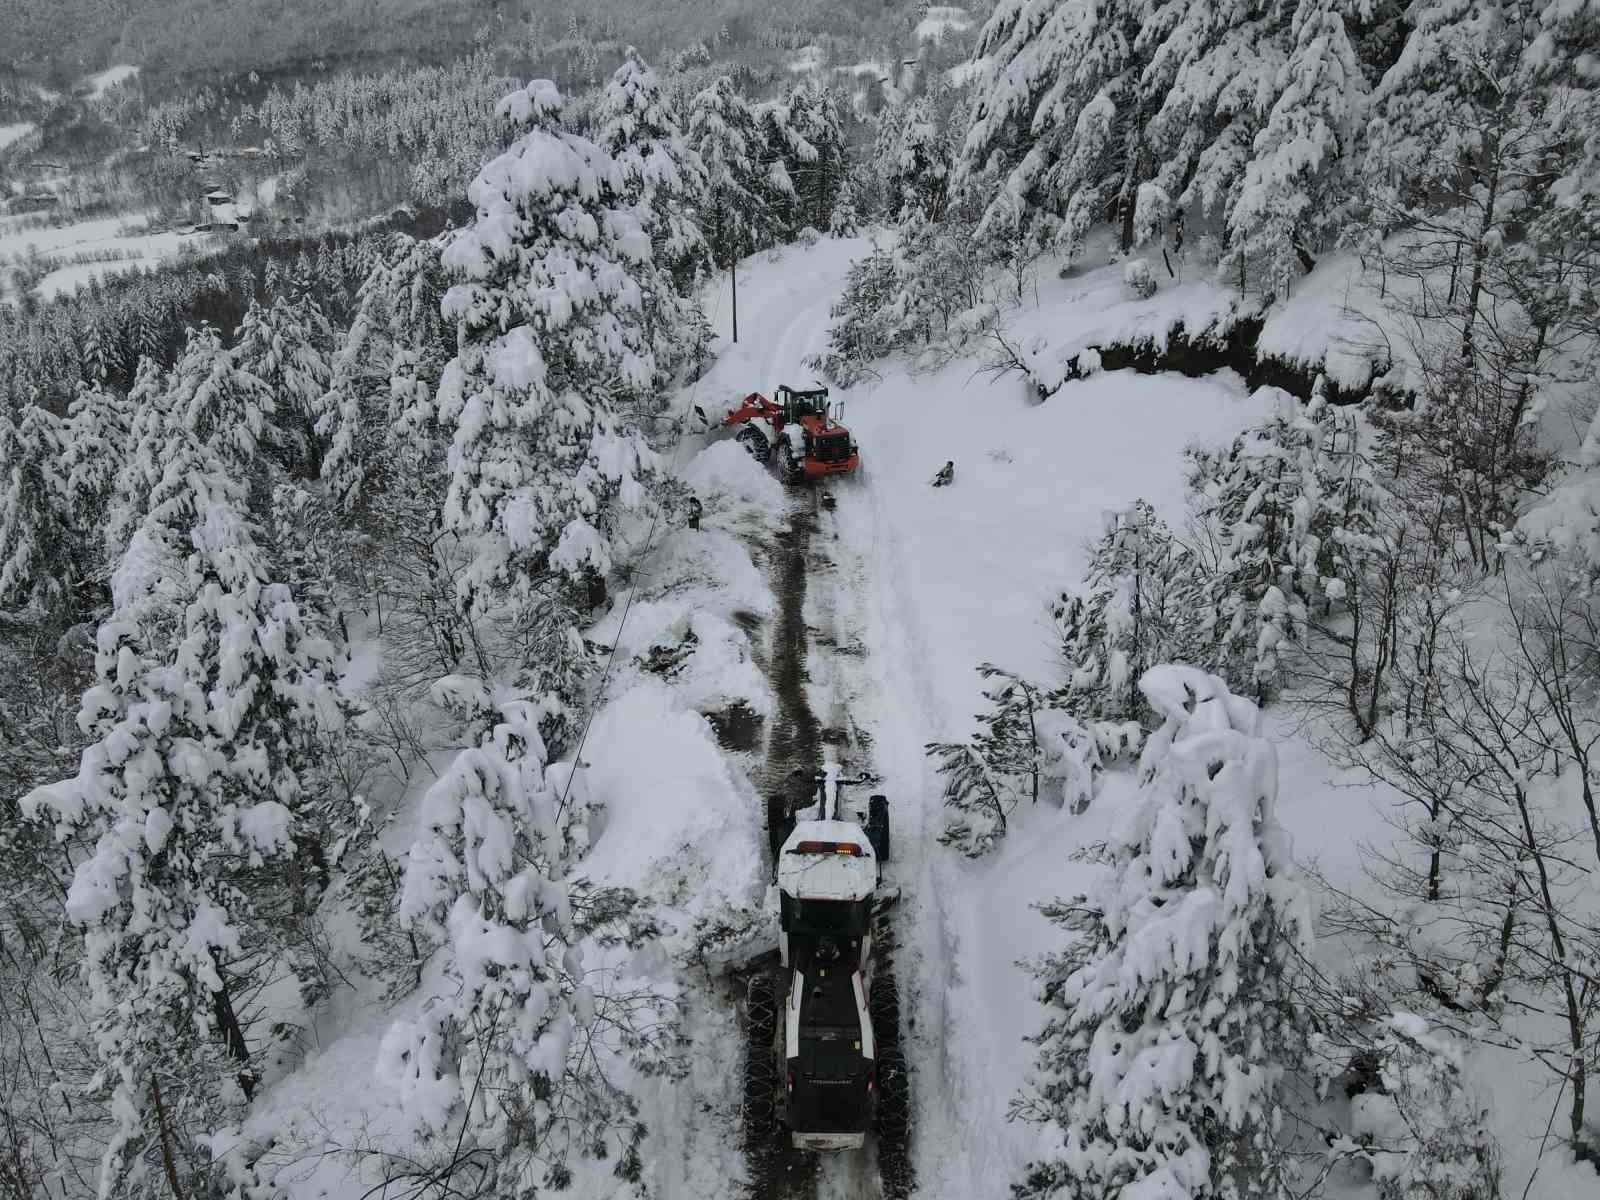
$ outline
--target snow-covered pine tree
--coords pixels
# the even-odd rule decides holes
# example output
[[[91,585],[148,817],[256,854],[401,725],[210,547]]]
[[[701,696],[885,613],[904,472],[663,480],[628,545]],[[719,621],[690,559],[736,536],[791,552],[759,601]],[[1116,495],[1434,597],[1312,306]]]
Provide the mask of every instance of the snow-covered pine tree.
[[[600,98],[596,113],[596,142],[617,161],[626,182],[625,196],[651,243],[657,265],[671,272],[678,290],[687,296],[709,255],[704,236],[691,215],[704,209],[708,185],[707,170],[671,111],[660,79],[631,46]]]
[[[652,243],[651,262],[634,264],[635,273],[657,272],[666,278],[643,288],[644,311],[659,388],[665,389],[694,349],[683,333],[693,322],[695,303],[690,293],[710,262],[705,240],[690,214],[704,208],[707,183],[705,168],[668,111],[659,80],[633,50],[600,96],[596,115],[598,145],[616,160],[626,183],[622,199]]]
[[[899,212],[899,187],[892,185],[892,166],[897,160],[901,138],[901,131],[909,106],[905,104],[886,105],[872,121],[873,139],[870,156],[852,174],[857,181],[856,203],[863,213],[889,221],[897,219]]]
[[[164,445],[167,419],[167,378],[158,362],[149,356],[140,356],[134,375],[134,382],[127,399],[130,421],[125,453],[116,467],[104,531],[104,559],[114,570],[148,511],[150,493],[160,476],[160,456]]]
[[[980,34],[973,58],[989,60],[991,68],[973,99],[972,119],[957,166],[958,179],[991,169],[1002,174],[1004,182],[988,206],[979,228],[983,236],[1001,241],[1025,232],[1041,212],[1063,219],[1062,239],[1068,256],[1080,256],[1088,228],[1114,212],[1122,222],[1124,249],[1132,243],[1135,196],[1144,171],[1143,132],[1148,116],[1138,86],[1142,65],[1134,50],[1144,6],[1134,3],[1110,5],[1091,0],[1001,0]]]
[[[802,226],[799,196],[794,182],[796,170],[817,160],[818,152],[797,126],[796,114],[787,100],[773,99],[753,106],[759,137],[761,170],[756,191],[765,223],[763,240],[767,244],[778,244],[792,241]]]
[[[61,464],[71,501],[72,525],[86,545],[99,539],[114,492],[117,474],[129,449],[132,409],[128,398],[100,384],[81,384],[68,410]],[[99,546],[90,551],[99,558]]]
[[[834,205],[848,173],[848,146],[841,109],[842,99],[832,88],[821,86],[813,75],[792,90],[788,103],[791,129],[816,153],[812,158],[798,157],[789,160],[788,168],[797,193],[799,225],[825,231],[831,228]]]
[[[1006,835],[1011,814],[1023,800],[1036,805],[1041,798],[1083,813],[1095,794],[1101,772],[1114,761],[1139,751],[1144,732],[1135,722],[1081,721],[1067,710],[1068,699],[1060,689],[1049,689],[985,662],[976,669],[991,684],[982,691],[988,707],[976,715],[979,730],[967,741],[927,743],[924,751],[937,761],[937,772],[944,777],[944,805],[953,812],[939,841],[975,858],[995,848]]]
[[[235,479],[250,481],[248,500],[251,513],[264,516],[270,503],[269,469],[259,450],[278,407],[273,393],[260,379],[241,366],[235,353],[224,347],[217,330],[208,323],[189,329],[185,350],[172,370],[163,404],[169,420],[191,431]]]
[[[249,1100],[259,1079],[243,963],[270,961],[279,948],[259,902],[282,886],[271,866],[292,861],[319,738],[343,720],[333,648],[307,630],[289,590],[266,580],[239,485],[221,460],[186,427],[174,427],[147,521],[157,541],[187,547],[184,613],[175,642],[152,652],[140,627],[116,615],[98,631],[95,686],[85,694],[78,723],[92,739],[75,778],[30,793],[23,808],[94,842],[93,855],[79,865],[67,898],[67,915],[84,930],[83,955],[106,1092],[116,1121],[101,1164],[101,1193],[155,1194],[169,1183],[155,1164],[171,1156],[171,1173],[204,1180],[213,1165],[204,1138]],[[234,1084],[225,1081],[224,1055],[230,1061]]]
[[[764,168],[762,164],[764,141],[756,116],[735,90],[731,78],[723,75],[693,97],[688,137],[707,171],[707,197],[700,223],[716,266],[726,269],[768,239],[770,224],[763,210]]]
[[[421,462],[401,450],[423,424],[431,427],[433,403],[444,368],[455,350],[455,331],[440,311],[448,280],[441,260],[448,236],[421,241],[397,232],[359,289],[357,311],[343,345],[334,358],[324,434],[329,446],[322,473],[338,505],[347,512],[388,490],[392,480],[420,481]]]
[[[620,402],[651,387],[656,371],[645,322],[644,287],[665,278],[650,268],[650,243],[622,202],[626,185],[619,167],[600,147],[561,128],[561,97],[550,81],[536,81],[503,100],[499,113],[521,132],[509,150],[487,165],[469,190],[479,216],[444,252],[443,263],[457,281],[445,295],[443,313],[458,323],[460,351],[446,368],[438,391],[437,416],[453,433],[445,522],[473,543],[474,562],[462,579],[460,600],[467,609],[485,613],[507,600],[526,613],[540,608],[547,653],[529,667],[548,681],[536,687],[574,700],[580,648],[572,588],[604,579],[611,569],[616,523],[621,513],[649,502],[643,483],[656,469],[656,456],[619,415]]]
[[[952,322],[959,314],[969,311],[981,302],[987,264],[981,255],[974,253],[973,224],[960,212],[950,213],[941,221],[931,221],[920,207],[912,207],[910,218],[903,224],[897,258],[905,287],[904,315],[900,325],[909,335],[924,341],[952,333]],[[964,331],[959,325],[954,330],[958,343]]]
[[[1045,689],[995,665],[985,662],[977,668],[983,679],[995,681],[983,690],[988,710],[977,715],[981,729],[967,742],[927,743],[925,753],[937,760],[937,772],[944,777],[944,803],[953,813],[939,841],[956,847],[969,857],[978,857],[993,849],[1007,832],[1008,817],[1024,797],[1036,804],[1039,797],[1041,766],[1044,756],[1039,716],[1051,701]]]
[[[1162,198],[1172,216],[1195,210],[1226,223],[1238,196],[1243,173],[1253,158],[1256,137],[1264,121],[1263,98],[1274,94],[1287,55],[1284,31],[1290,5],[1245,3],[1196,4],[1186,0],[1156,0],[1142,10],[1135,50],[1143,65],[1139,88],[1149,99],[1150,117],[1143,142],[1152,166],[1152,190],[1141,194],[1140,201]],[[1143,224],[1142,240],[1154,233],[1156,212],[1136,212],[1136,225]]]
[[[1357,184],[1355,142],[1366,105],[1366,83],[1345,29],[1344,4],[1336,0],[1298,0],[1291,24],[1292,51],[1278,74],[1278,95],[1256,140],[1229,221],[1231,251],[1265,260],[1274,280],[1269,290],[1285,296],[1294,280],[1314,266],[1317,255],[1330,246],[1348,218],[1347,207]]]
[[[1020,1197],[1119,1195],[1126,1200],[1199,1200],[1282,1195],[1279,1082],[1304,1051],[1287,1002],[1294,954],[1304,952],[1312,932],[1307,895],[1295,876],[1286,837],[1276,820],[1277,760],[1253,703],[1230,694],[1221,679],[1186,666],[1158,665],[1143,675],[1139,688],[1164,724],[1146,741],[1140,760],[1140,796],[1115,825],[1102,855],[1109,872],[1095,894],[1048,906],[1044,912],[1073,937],[1070,947],[1041,961],[1036,969],[1051,1016],[1038,1037],[1037,1081],[1013,1103],[1016,1116],[1054,1127],[1056,1152],[1032,1165],[1013,1191]]]
[[[1374,432],[1360,407],[1336,408],[1327,402],[1327,377],[1318,374],[1305,416],[1320,432],[1320,449],[1315,458],[1315,488],[1307,487],[1304,499],[1316,548],[1316,584],[1306,583],[1301,590],[1308,598],[1320,595],[1325,615],[1337,608],[1351,613],[1359,623],[1360,593],[1387,543],[1380,514],[1387,504],[1374,464]]]
[[[415,1020],[395,1023],[384,1040],[379,1069],[422,1134],[449,1147],[470,1128],[472,1153],[494,1195],[530,1200],[544,1188],[558,1189],[571,1180],[573,1157],[614,1157],[619,1178],[638,1180],[643,1129],[634,1099],[611,1081],[599,1056],[607,1038],[594,1028],[597,1000],[587,980],[567,875],[586,841],[569,834],[586,823],[582,812],[562,805],[562,791],[546,772],[538,703],[523,699],[495,699],[475,680],[451,675],[434,685],[436,702],[467,714],[477,743],[462,751],[425,795],[406,869],[401,915],[442,952],[440,983]]]
[[[870,363],[910,341],[902,320],[905,313],[905,282],[890,250],[875,245],[868,255],[851,263],[841,297],[831,306],[828,349],[807,362],[839,386],[849,386],[871,374]]]
[[[63,467],[64,430],[61,421],[40,405],[27,405],[15,420],[0,410],[0,609],[26,610],[37,620],[52,610],[68,609],[75,601],[73,591],[81,575],[73,553],[76,541],[73,534],[71,492]]]
[[[1150,504],[1141,499],[1122,511],[1107,514],[1105,533],[1091,551],[1082,587],[1063,592],[1051,607],[1067,675],[1061,702],[1068,711],[1086,721],[1143,721],[1151,715],[1137,686],[1146,669],[1187,654],[1193,644],[1197,593],[1194,562]]]
[[[1320,481],[1323,429],[1308,418],[1297,398],[1280,389],[1270,388],[1273,412],[1265,421],[1237,436],[1226,450],[1194,447],[1187,451],[1191,505],[1215,560],[1206,562],[1201,630],[1210,662],[1232,685],[1264,702],[1281,683],[1279,647],[1285,640],[1302,641],[1308,605],[1315,597],[1320,549],[1313,518]]]
[[[245,315],[233,356],[240,369],[262,382],[273,399],[275,417],[269,438],[285,470],[298,478],[319,478],[325,445],[317,427],[328,415],[330,372],[328,345],[332,334],[309,289],[298,302],[279,296],[269,305],[251,304]]]
[[[828,232],[837,237],[855,237],[860,229],[862,214],[856,182],[857,176],[853,171],[847,173],[841,181],[833,203]]]
[[[938,125],[935,99],[925,94],[909,103],[898,126],[899,135],[891,154],[880,162],[886,174],[886,188],[890,197],[890,215],[901,219],[910,210],[918,210],[927,221],[937,223],[943,220],[954,146]]]

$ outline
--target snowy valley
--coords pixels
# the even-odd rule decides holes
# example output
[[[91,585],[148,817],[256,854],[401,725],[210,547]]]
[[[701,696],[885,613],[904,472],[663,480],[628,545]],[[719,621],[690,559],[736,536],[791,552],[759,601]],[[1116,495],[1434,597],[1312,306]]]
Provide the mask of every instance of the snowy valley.
[[[113,55],[103,67],[29,48],[0,82],[0,659],[0,1194],[20,1200],[526,1200],[536,1197],[803,1200],[1578,1200],[1600,1194],[1600,474],[1600,8],[1593,3],[1162,4],[803,5],[779,25],[745,9],[531,6],[477,26],[440,14],[437,58],[330,5],[326,62],[281,30],[257,49],[208,44],[215,12],[153,52],[143,31],[178,8],[156,1],[73,37]],[[49,12],[29,10],[26,37],[47,44]]]

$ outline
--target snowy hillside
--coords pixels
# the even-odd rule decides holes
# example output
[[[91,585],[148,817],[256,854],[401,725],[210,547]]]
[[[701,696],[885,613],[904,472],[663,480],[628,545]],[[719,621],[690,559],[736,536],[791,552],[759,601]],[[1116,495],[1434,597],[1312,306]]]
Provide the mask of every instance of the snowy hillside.
[[[684,4],[505,14],[448,62],[411,61],[418,39],[465,46],[467,10],[363,37],[348,6],[184,67],[232,6],[146,46],[161,0],[42,85],[49,14],[27,4],[29,59],[0,71],[0,1194],[33,1200],[1583,1200],[1600,1193],[1600,319],[1600,100],[1594,3],[1159,5],[1036,0],[760,13]]]

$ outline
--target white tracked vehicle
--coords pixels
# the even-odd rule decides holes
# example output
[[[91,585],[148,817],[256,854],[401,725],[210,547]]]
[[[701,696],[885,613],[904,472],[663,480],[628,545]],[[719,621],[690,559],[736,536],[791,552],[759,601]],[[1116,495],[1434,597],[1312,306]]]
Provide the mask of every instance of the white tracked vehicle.
[[[872,795],[865,812],[846,813],[841,787],[868,782],[867,777],[845,779],[834,762],[816,776],[818,799],[791,828],[779,852],[776,871],[780,913],[778,985],[772,998],[781,1008],[772,1024],[774,1058],[780,1066],[783,1118],[795,1149],[838,1152],[863,1146],[868,1132],[888,1120],[904,1122],[905,1078],[898,1051],[897,1002],[892,979],[883,979],[880,949],[875,938],[874,917],[898,898],[898,889],[884,886],[883,871],[890,850],[887,797]]]

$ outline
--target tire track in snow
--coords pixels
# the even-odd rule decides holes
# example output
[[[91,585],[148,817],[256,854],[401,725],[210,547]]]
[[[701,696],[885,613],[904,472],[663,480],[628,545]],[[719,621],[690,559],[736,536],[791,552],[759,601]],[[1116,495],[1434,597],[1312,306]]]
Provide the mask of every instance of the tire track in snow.
[[[865,669],[857,673],[855,711],[865,717],[890,806],[895,848],[894,879],[902,886],[899,961],[902,999],[902,1037],[912,1078],[913,1107],[911,1161],[917,1168],[917,1195],[938,1196],[962,1194],[956,1169],[968,1125],[961,1120],[949,1055],[951,1015],[946,1001],[954,983],[955,939],[943,909],[934,858],[942,792],[922,747],[941,733],[934,726],[936,708],[912,596],[905,591],[902,557],[881,496],[869,476],[839,490],[837,513],[840,556],[849,562],[851,616],[869,651]]]
[[[766,805],[770,855],[775,855],[783,834],[775,827],[786,815],[784,802],[796,785],[790,773],[799,766],[808,779],[831,743],[834,756],[864,767],[871,746],[852,709],[855,670],[839,652],[842,647],[859,648],[858,633],[846,633],[839,609],[843,597],[854,629],[859,632],[859,604],[841,588],[841,576],[856,573],[854,556],[846,556],[852,570],[842,573],[837,521],[820,519],[817,490],[807,488],[790,502],[790,526],[774,548],[769,565],[779,602],[768,659],[769,673],[778,697],[778,711],[769,728],[761,792]],[[884,1200],[875,1136],[862,1151],[823,1155],[793,1151],[783,1130],[779,1146],[745,1145],[756,1196],[771,1200]],[[824,344],[831,306],[842,282],[842,270],[836,279],[818,271],[807,276],[802,295],[762,307],[763,333],[727,356],[731,362],[765,362],[766,377],[735,382],[738,395],[786,383],[803,387],[814,375],[803,368],[803,357]],[[781,313],[781,329],[766,356],[760,355],[760,341],[771,335]],[[751,1041],[747,1054],[765,1050]]]

